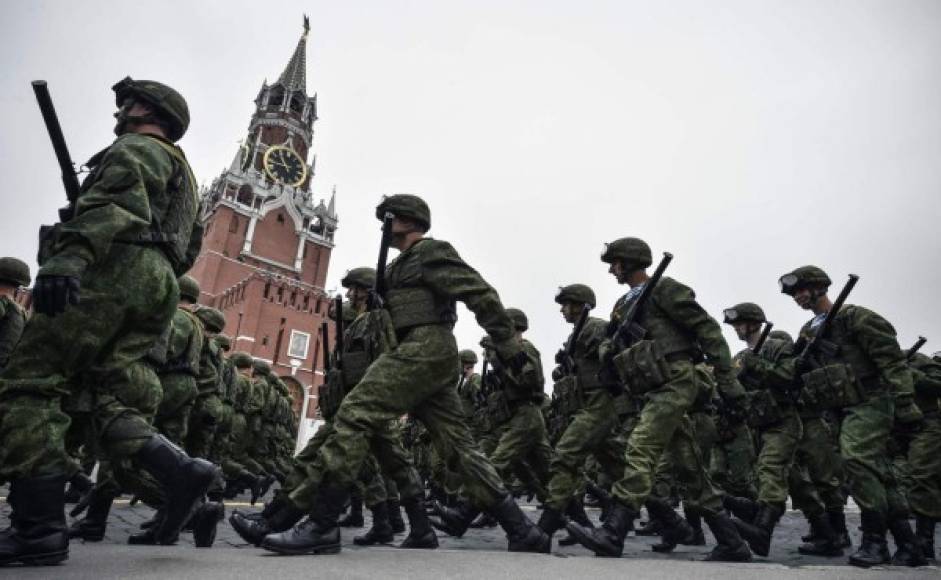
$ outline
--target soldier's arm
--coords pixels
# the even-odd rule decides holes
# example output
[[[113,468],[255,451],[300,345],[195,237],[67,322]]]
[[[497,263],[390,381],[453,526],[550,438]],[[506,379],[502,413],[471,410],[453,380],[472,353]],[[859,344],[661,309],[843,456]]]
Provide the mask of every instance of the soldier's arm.
[[[136,234],[148,228],[151,220],[149,195],[160,195],[174,171],[171,156],[151,137],[130,134],[121,137],[110,147],[103,158],[94,183],[84,189],[76,203],[75,217],[62,225],[52,256],[42,267],[41,274],[80,276],[88,264],[99,260],[107,255],[114,240],[123,234]]]
[[[17,305],[4,299],[0,301],[0,367],[4,366],[18,343],[23,331],[25,327],[25,313],[19,309]]]
[[[579,358],[590,360],[600,361],[599,346],[606,337],[607,322],[603,320],[595,318],[589,318],[586,323],[578,339],[576,347],[576,352]]]
[[[896,395],[912,395],[914,391],[911,375],[904,354],[899,346],[894,328],[885,318],[870,310],[857,306],[847,307],[846,314],[849,318],[849,324],[857,342],[879,370],[881,377],[892,389]]]
[[[744,390],[733,376],[730,350],[723,336],[718,322],[707,313],[696,300],[693,290],[672,279],[664,278],[654,291],[653,296],[657,304],[675,324],[694,336],[708,364],[712,366],[720,389],[725,397],[736,398],[745,395]]]
[[[910,363],[912,369],[914,389],[919,395],[931,397],[936,397],[941,396],[941,363],[922,353],[916,353]]]
[[[465,304],[474,315],[479,325],[493,338],[498,349],[502,349],[511,340],[515,333],[512,322],[506,313],[496,290],[489,285],[476,270],[463,261],[454,248],[446,242],[435,240],[428,240],[421,243],[429,245],[423,249],[422,260],[422,278],[434,292]]]

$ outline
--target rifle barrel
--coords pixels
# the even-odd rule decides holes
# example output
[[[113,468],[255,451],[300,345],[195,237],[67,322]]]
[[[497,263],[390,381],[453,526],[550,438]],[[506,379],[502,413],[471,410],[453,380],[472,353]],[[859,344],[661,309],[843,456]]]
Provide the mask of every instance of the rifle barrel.
[[[36,80],[31,83],[36,98],[61,171],[63,183],[69,203],[75,202],[79,194],[80,186],[77,178],[74,164],[71,159],[56,111],[51,98],[46,81],[42,80]]]

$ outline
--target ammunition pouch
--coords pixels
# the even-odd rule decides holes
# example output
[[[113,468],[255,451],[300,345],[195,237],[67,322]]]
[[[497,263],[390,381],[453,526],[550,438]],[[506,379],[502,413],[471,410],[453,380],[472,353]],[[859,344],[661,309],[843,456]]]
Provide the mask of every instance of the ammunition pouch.
[[[345,395],[343,377],[341,371],[332,368],[327,374],[325,378],[325,383],[318,388],[318,405],[322,416],[326,419],[330,419],[335,416]]]
[[[761,429],[781,422],[784,417],[781,407],[773,393],[767,388],[748,392],[748,411],[746,421],[750,427]]]
[[[671,374],[666,354],[656,341],[641,340],[626,350],[614,356],[613,362],[621,381],[629,385],[633,395],[640,395],[659,388],[668,382]]]
[[[342,383],[348,391],[354,387],[361,381],[372,361],[366,352],[362,351],[347,352],[343,353],[341,373],[342,377]]]
[[[558,415],[567,419],[573,415],[584,406],[585,402],[584,393],[576,377],[570,375],[564,377],[554,384],[553,391],[556,395],[557,399],[557,403]]]
[[[453,325],[457,319],[456,310],[454,302],[438,296],[428,288],[420,287],[407,287],[387,290],[385,297],[385,306],[390,315],[394,329],[398,333],[411,328],[419,326],[439,324],[446,324]]]
[[[498,426],[509,420],[513,415],[510,401],[503,390],[497,390],[488,395],[486,405],[487,413],[493,426]]]
[[[851,367],[844,364],[830,364],[813,370],[802,375],[803,386],[799,400],[801,406],[824,410],[831,409],[840,409],[857,405],[866,399],[862,385],[856,377]]]
[[[53,254],[54,250],[60,228],[60,223],[52,225],[41,225],[39,229],[38,240],[38,245],[37,262],[41,267]]]

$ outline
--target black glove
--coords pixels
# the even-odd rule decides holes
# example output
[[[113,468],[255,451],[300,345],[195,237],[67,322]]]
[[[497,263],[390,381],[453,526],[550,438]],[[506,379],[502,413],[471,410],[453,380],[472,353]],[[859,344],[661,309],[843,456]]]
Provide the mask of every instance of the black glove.
[[[55,275],[38,275],[32,293],[32,304],[35,312],[53,317],[60,313],[63,313],[68,305],[77,305],[80,301],[80,282],[79,277]]]

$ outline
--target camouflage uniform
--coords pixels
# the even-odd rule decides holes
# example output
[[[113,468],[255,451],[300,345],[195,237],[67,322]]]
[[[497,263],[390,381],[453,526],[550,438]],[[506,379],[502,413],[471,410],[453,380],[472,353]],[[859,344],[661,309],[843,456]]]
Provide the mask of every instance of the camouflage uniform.
[[[719,391],[730,408],[743,407],[744,391],[734,378],[729,350],[718,324],[696,301],[692,289],[668,277],[663,277],[653,289],[647,302],[634,322],[645,330],[644,338],[621,352],[613,339],[606,339],[600,348],[602,360],[611,360],[621,378],[635,396],[643,396],[644,402],[638,420],[627,441],[624,475],[613,485],[612,494],[617,501],[603,527],[594,531],[572,523],[566,527],[579,541],[600,555],[618,556],[623,550],[623,539],[643,505],[664,524],[663,536],[666,542],[675,543],[694,534],[688,524],[677,515],[669,504],[651,496],[656,469],[664,453],[670,451],[675,465],[684,467],[678,475],[688,502],[702,512],[719,543],[711,555],[712,560],[750,560],[750,553],[723,509],[720,491],[714,486],[700,455],[689,413],[702,390],[694,365],[702,358],[713,367]],[[606,246],[601,260],[619,265],[624,274],[645,270],[653,262],[649,246],[638,238],[622,238]],[[615,303],[610,324],[612,331],[619,328],[644,288],[640,283]]]
[[[222,399],[223,389],[223,373],[224,369],[222,351],[218,344],[212,337],[222,330],[225,324],[224,316],[218,309],[202,306],[195,311],[195,316],[202,322],[206,335],[200,355],[199,370],[196,379],[197,395],[191,409],[188,424],[188,433],[185,448],[191,456],[214,459],[211,452],[218,427],[223,418],[224,408]]]
[[[888,561],[885,534],[889,526],[901,547],[913,539],[905,513],[894,513],[905,508],[889,472],[886,446],[896,415],[912,409],[913,384],[911,375],[890,323],[874,312],[859,306],[845,305],[836,316],[825,339],[832,348],[822,349],[806,360],[807,368],[797,368],[798,358],[790,359],[791,376],[803,383],[802,399],[808,402],[810,396],[838,398],[840,449],[853,498],[861,510],[863,541],[859,550],[849,558],[852,565],[869,566]],[[780,278],[782,292],[793,295],[801,289],[810,288],[818,298],[826,293],[830,280],[820,268],[809,266],[800,268]],[[800,332],[795,351],[800,352],[803,345],[813,338],[824,318],[822,314],[805,323]]]
[[[908,451],[909,482],[908,497],[910,506],[916,517],[916,530],[926,557],[934,558],[934,535],[936,522],[941,520],[941,357],[936,354],[933,358],[917,352],[911,359],[909,363],[913,371],[915,394],[915,400],[924,415],[923,425],[912,438]]]
[[[2,370],[19,340],[25,326],[27,317],[26,311],[15,301],[19,288],[29,286],[31,279],[30,269],[27,264],[16,258],[8,257],[0,257],[0,287],[12,292],[13,296],[0,295],[0,370]]]
[[[186,308],[178,308],[173,316],[168,343],[166,362],[157,366],[156,371],[161,383],[163,394],[154,423],[155,427],[177,445],[183,445],[188,433],[189,415],[198,394],[197,381],[197,374],[200,367],[200,354],[203,348],[204,336],[202,323]]]
[[[185,517],[214,476],[213,468],[192,460],[155,434],[147,415],[158,406],[161,392],[158,376],[144,360],[171,322],[178,298],[177,277],[190,267],[200,247],[197,186],[183,152],[169,140],[146,134],[124,132],[135,102],[146,101],[157,111],[148,120],[175,114],[169,135],[175,142],[184,132],[189,118],[183,98],[162,84],[128,79],[114,86],[120,107],[117,140],[86,163],[92,169],[66,219],[47,232],[41,244],[40,268],[33,295],[35,313],[27,324],[18,347],[0,376],[0,438],[4,443],[0,465],[0,477],[13,480],[15,530],[0,541],[0,563],[15,561],[59,562],[67,556],[63,508],[63,481],[75,467],[65,448],[65,437],[72,418],[64,409],[84,411],[93,427],[91,444],[114,460],[135,459],[144,470],[154,475],[174,496],[157,536],[165,541],[175,537]],[[30,552],[34,548],[18,543],[17,534],[31,532],[57,543],[45,556]]]
[[[522,358],[521,348],[515,340],[512,323],[502,307],[498,294],[445,242],[424,237],[400,253],[387,269],[385,303],[398,343],[393,349],[378,356],[357,386],[342,402],[335,418],[335,433],[327,438],[314,465],[308,471],[307,481],[291,493],[292,502],[304,509],[313,509],[313,526],[296,528],[287,533],[268,536],[262,546],[275,551],[293,553],[340,550],[336,517],[371,447],[377,451],[375,437],[386,429],[391,421],[409,412],[427,426],[437,451],[443,455],[449,468],[462,474],[465,491],[479,507],[491,509],[507,530],[511,549],[545,549],[545,539],[512,501],[495,470],[477,448],[465,420],[460,398],[453,384],[459,365],[458,352],[452,330],[456,317],[455,300],[460,300],[476,315],[478,323],[488,331],[502,360],[518,365]],[[376,214],[390,226],[414,227],[426,232],[430,225],[430,210],[418,197],[400,193],[382,200]],[[393,476],[411,468],[407,459],[376,452],[385,472]],[[318,488],[316,498],[305,492],[314,485]]]
[[[619,423],[614,397],[621,389],[617,383],[605,384],[598,376],[601,365],[598,348],[606,336],[607,322],[602,319],[590,317],[586,321],[572,349],[571,360],[564,360],[565,350],[556,357],[560,365],[552,375],[557,379],[553,389],[557,396],[557,411],[567,422],[555,447],[545,509],[538,525],[550,536],[562,525],[562,515],[570,513],[572,504],[584,491],[585,481],[584,466],[590,456],[596,460],[599,469],[611,480],[619,479],[623,475],[625,464],[624,458],[625,440],[615,433]],[[570,285],[560,289],[555,302],[591,308],[595,306],[595,294],[585,285]],[[570,336],[566,342],[566,348],[574,337]]]

